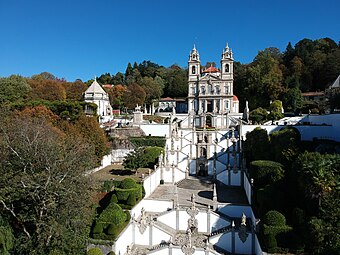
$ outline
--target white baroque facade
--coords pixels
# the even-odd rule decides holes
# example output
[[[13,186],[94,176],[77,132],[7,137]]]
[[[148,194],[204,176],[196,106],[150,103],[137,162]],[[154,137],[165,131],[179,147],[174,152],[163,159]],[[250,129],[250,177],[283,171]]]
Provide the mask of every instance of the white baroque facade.
[[[227,127],[227,114],[239,113],[239,102],[237,97],[233,93],[233,65],[234,61],[232,51],[227,44],[223,50],[219,69],[212,66],[202,71],[201,68],[200,56],[195,46],[190,53],[188,63],[189,74],[188,81],[188,114],[194,118],[193,125],[197,127],[215,127],[220,128]]]

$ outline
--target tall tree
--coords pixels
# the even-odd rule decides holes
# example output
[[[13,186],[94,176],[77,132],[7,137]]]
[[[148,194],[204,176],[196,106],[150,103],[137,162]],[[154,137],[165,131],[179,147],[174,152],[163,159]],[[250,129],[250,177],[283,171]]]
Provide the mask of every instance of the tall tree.
[[[19,117],[7,119],[1,126],[0,137],[0,176],[0,213],[10,219],[16,242],[15,248],[17,254],[77,254],[84,253],[91,214],[88,208],[90,182],[83,172],[93,166],[93,151],[90,146],[68,136],[41,118]]]
[[[145,101],[146,95],[146,94],[143,88],[139,85],[135,83],[133,83],[128,86],[126,91],[124,95],[124,98],[125,106],[131,109],[135,108],[137,104],[139,105],[143,105]]]
[[[247,83],[246,94],[249,99],[250,108],[265,107],[269,105],[269,101],[278,99],[284,90],[282,83],[283,78],[283,74],[281,70],[279,65],[279,61],[272,56],[272,52],[268,50],[259,52],[254,61],[247,70],[247,77],[248,75]],[[255,93],[258,97],[252,97]]]
[[[25,99],[31,88],[27,82],[26,79],[20,76],[16,75],[11,75],[10,77],[6,78],[0,78],[0,104],[6,102],[13,102],[19,100]]]
[[[151,103],[153,99],[159,99],[162,95],[163,93],[164,83],[163,79],[157,76],[153,79],[152,77],[146,77],[142,78],[140,85],[144,90],[146,94],[146,99],[145,99],[147,103]]]

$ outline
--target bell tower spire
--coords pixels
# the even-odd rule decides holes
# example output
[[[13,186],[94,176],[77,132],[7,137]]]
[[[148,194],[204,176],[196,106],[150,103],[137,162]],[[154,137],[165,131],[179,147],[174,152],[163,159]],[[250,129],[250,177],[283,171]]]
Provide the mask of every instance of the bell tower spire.
[[[221,69],[222,79],[228,79],[233,80],[233,62],[234,62],[233,58],[233,54],[231,48],[229,48],[228,43],[226,43],[226,47],[223,49],[221,59]]]
[[[189,81],[196,81],[197,79],[200,75],[200,57],[195,45],[195,43],[190,53],[188,62],[189,72]]]

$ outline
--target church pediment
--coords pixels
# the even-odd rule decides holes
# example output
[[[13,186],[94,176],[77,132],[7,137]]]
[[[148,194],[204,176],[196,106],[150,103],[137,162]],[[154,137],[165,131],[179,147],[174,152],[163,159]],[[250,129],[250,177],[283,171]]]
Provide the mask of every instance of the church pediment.
[[[202,81],[210,81],[208,80],[213,81],[220,81],[221,79],[221,78],[212,74],[206,74],[206,75],[200,78],[199,80]]]

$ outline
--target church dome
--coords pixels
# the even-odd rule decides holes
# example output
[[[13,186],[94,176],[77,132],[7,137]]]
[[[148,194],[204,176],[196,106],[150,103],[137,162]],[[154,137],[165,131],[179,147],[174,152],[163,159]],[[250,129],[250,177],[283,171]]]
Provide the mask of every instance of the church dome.
[[[221,71],[217,68],[212,66],[211,66],[210,67],[205,69],[203,72],[204,73],[216,73]]]
[[[239,101],[238,97],[235,95],[233,95],[233,99],[231,100],[235,101]]]

